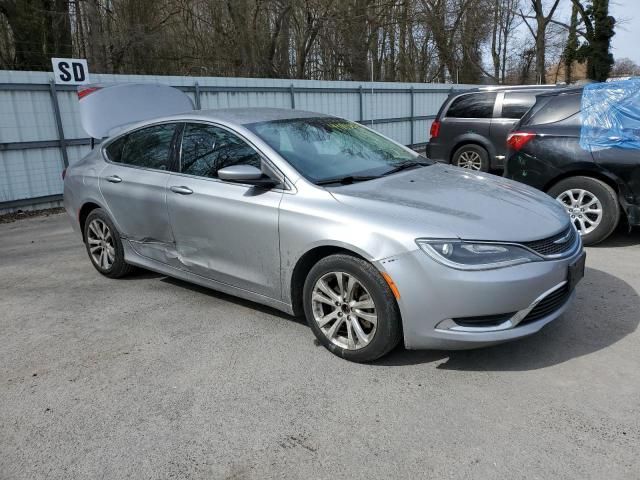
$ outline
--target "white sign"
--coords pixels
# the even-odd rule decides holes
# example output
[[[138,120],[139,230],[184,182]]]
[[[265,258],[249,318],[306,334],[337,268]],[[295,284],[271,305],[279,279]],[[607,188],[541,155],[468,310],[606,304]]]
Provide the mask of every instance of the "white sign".
[[[89,73],[86,59],[51,58],[56,85],[57,84],[78,85],[89,83]]]

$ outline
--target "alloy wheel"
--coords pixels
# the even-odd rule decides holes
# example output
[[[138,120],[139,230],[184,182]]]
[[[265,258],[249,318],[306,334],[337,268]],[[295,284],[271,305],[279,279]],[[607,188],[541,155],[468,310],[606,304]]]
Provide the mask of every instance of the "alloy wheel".
[[[343,349],[358,350],[368,345],[374,337],[378,321],[375,305],[371,296],[364,286],[353,275],[342,272],[329,272],[321,277],[316,283],[312,292],[312,306],[314,318],[318,326],[329,341]]]
[[[95,264],[103,270],[109,270],[112,266],[115,260],[115,248],[114,241],[111,230],[107,224],[99,218],[95,218],[90,222],[87,232],[87,240],[91,257]]]
[[[576,227],[581,235],[585,235],[590,233],[596,229],[602,221],[603,213],[602,202],[592,193],[583,189],[571,189],[563,192],[555,198],[566,208],[566,209]]]
[[[481,157],[478,152],[467,150],[469,151],[463,151],[458,157],[457,166],[468,169],[480,171],[482,167],[482,161]]]

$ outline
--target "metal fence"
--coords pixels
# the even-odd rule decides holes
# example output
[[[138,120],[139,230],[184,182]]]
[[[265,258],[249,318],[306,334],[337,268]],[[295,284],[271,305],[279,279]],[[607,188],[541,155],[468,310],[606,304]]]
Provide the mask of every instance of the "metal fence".
[[[197,109],[237,107],[274,107],[303,109],[336,115],[365,124],[402,143],[417,148],[427,143],[430,124],[441,104],[452,90],[472,87],[467,85],[420,84],[405,83],[285,80],[269,79],[119,75],[92,75],[91,80],[95,83],[126,82],[167,84],[183,90],[192,98]],[[89,150],[90,140],[80,125],[76,87],[55,85],[47,72],[26,72],[0,71],[0,214],[18,209],[46,208],[60,204],[62,189],[61,173],[64,167],[83,157]]]

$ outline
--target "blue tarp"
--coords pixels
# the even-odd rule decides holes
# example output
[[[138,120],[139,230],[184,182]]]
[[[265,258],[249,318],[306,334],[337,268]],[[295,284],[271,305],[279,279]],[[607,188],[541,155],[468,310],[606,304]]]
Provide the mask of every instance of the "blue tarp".
[[[597,150],[615,147],[629,149],[640,149],[640,78],[632,78],[632,79],[602,83],[589,84],[584,87],[581,103],[581,126],[580,145],[585,150]]]

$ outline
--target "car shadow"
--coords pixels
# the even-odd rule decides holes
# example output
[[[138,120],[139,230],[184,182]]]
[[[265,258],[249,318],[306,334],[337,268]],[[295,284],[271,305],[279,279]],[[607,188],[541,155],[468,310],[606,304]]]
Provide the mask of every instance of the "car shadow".
[[[240,306],[255,310],[270,315],[289,320],[306,325],[304,318],[295,317],[274,308],[248,300],[205,287],[200,286],[192,283],[171,277],[164,276],[160,281],[185,289]]]
[[[627,223],[621,222],[612,235],[600,243],[589,247],[597,249],[615,247],[624,247],[636,245],[640,245],[640,228],[632,228],[630,232]]]
[[[584,280],[578,285],[574,302],[564,315],[533,335],[519,340],[481,349],[458,351],[410,351],[400,347],[376,362],[375,365],[392,366],[414,365],[446,360],[438,365],[439,369],[474,371],[518,371],[535,370],[562,363],[572,359],[593,353],[612,345],[635,331],[640,323],[640,296],[629,284],[614,276],[594,268],[587,268]]]
[[[165,275],[138,267],[136,267],[133,272],[125,276],[119,278],[119,280],[124,280],[129,281],[153,279],[161,278],[165,276]]]

